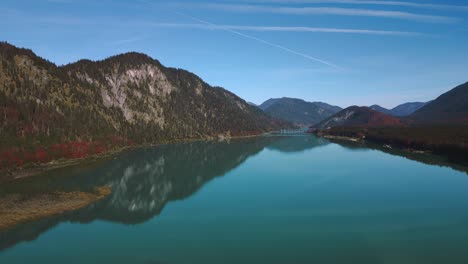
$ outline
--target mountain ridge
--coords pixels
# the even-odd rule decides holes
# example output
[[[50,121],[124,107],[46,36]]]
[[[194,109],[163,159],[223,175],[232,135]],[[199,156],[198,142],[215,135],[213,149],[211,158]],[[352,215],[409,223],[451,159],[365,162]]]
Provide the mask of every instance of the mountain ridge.
[[[308,102],[302,99],[285,97],[280,98],[272,98],[267,100],[258,107],[273,117],[291,122],[296,124],[305,125],[311,125],[315,124],[335,113],[341,110],[341,107],[334,106],[321,102]]]
[[[365,107],[348,108],[331,117],[315,127],[311,127],[310,132],[334,139],[345,139],[357,142],[363,140],[378,144],[387,149],[397,149],[410,153],[430,153],[439,155],[450,162],[467,165],[468,149],[466,142],[468,142],[468,83],[464,83],[450,90],[431,101],[409,116],[401,117],[393,117]],[[355,112],[362,113],[356,117]]]
[[[408,117],[418,123],[461,123],[468,124],[468,82],[460,85],[442,94]]]
[[[431,101],[428,102],[409,102],[403,103],[391,109],[387,109],[377,104],[375,104],[368,107],[372,109],[388,115],[391,115],[397,117],[402,117],[411,115],[413,113],[425,105]]]
[[[317,124],[312,127],[314,128],[323,129],[327,129],[335,127],[374,127],[393,126],[397,126],[402,124],[401,119],[380,112],[370,108],[371,107],[350,106],[337,113]]]

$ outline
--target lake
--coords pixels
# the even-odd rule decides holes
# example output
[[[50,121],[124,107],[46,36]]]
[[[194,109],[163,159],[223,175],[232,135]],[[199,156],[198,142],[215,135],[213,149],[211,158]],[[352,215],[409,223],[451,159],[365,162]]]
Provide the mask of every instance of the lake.
[[[88,190],[105,185],[112,187],[113,192],[110,196],[79,210],[20,225],[0,233],[0,263],[140,263],[144,264],[201,263],[357,263],[361,264],[396,263],[400,264],[431,263],[468,263],[468,177],[465,168],[451,164],[438,157],[394,152],[389,153],[375,147],[351,143],[334,143],[311,135],[301,136],[269,136],[217,142],[195,142],[129,150],[99,162],[57,170],[21,181],[12,187],[5,185],[0,189],[0,194],[10,192],[33,193],[57,190]]]

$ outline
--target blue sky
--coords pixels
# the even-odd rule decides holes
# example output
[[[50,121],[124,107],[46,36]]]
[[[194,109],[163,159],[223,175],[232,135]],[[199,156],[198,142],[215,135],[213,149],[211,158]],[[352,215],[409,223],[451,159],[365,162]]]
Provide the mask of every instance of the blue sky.
[[[407,101],[427,101],[468,80],[468,1],[428,1],[406,0],[396,1],[362,0],[204,0],[200,1],[188,0],[161,1],[151,0],[127,1],[111,0],[1,0],[0,5],[0,39],[18,46],[30,48],[39,55],[59,65],[73,62],[82,58],[97,60],[128,51],[143,52],[161,61],[164,65],[190,70],[212,85],[221,86],[254,103],[260,103],[271,97],[296,97],[311,101],[322,101],[341,106],[379,104],[388,108]]]

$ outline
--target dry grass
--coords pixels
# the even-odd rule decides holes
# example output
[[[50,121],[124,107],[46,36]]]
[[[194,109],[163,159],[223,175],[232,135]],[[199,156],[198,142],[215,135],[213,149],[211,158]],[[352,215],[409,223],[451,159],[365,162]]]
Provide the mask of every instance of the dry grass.
[[[96,188],[94,192],[57,192],[27,196],[19,194],[11,194],[0,198],[0,230],[8,229],[16,225],[27,222],[36,220],[47,217],[52,216],[79,209],[107,196],[111,193],[110,187],[105,186]]]

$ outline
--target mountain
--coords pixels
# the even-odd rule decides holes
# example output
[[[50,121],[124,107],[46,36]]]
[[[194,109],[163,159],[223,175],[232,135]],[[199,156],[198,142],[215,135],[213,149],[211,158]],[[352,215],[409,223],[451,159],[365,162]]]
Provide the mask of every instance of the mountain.
[[[312,103],[322,108],[331,112],[337,113],[338,112],[342,110],[342,108],[337,106],[332,105],[322,102],[314,102]]]
[[[320,102],[307,102],[301,99],[289,98],[283,97],[285,98],[270,99],[261,104],[259,107],[273,117],[291,122],[296,124],[309,125],[315,124],[341,110],[341,108],[339,107]]]
[[[381,113],[398,117],[407,117],[410,123],[417,124],[468,124],[468,82],[463,84],[462,84],[443,94],[434,100],[425,103],[421,102],[410,102],[399,105],[390,110],[377,105],[373,105],[368,108],[370,108]]]
[[[267,109],[271,106],[278,102],[282,100],[283,99],[278,98],[274,99],[276,98],[272,98],[267,100],[266,101],[259,105],[259,108],[265,111]]]
[[[468,124],[468,82],[454,88],[451,90],[441,95],[409,116],[409,118],[419,123],[439,123],[462,124]]]
[[[410,115],[418,110],[429,102],[407,102],[409,103],[404,103],[397,106],[392,109],[391,110],[391,114],[394,116],[406,116]]]
[[[0,168],[7,166],[20,166],[26,162],[45,162],[59,158],[75,158],[107,151],[118,146],[149,143],[160,143],[182,139],[250,135],[278,129],[289,124],[271,118],[258,108],[250,105],[234,94],[220,87],[212,87],[194,74],[185,70],[165,67],[158,61],[144,54],[132,52],[115,56],[99,61],[82,60],[65,66],[58,66],[37,56],[30,50],[18,48],[2,41],[0,45],[0,158]]]
[[[392,111],[390,110],[375,104],[375,105],[370,106],[369,108],[370,108],[381,113],[387,114],[388,115],[392,115]]]
[[[427,103],[419,102],[409,102],[407,103],[401,104],[391,109],[387,109],[378,105],[373,105],[368,108],[370,108],[376,111],[389,115],[396,116],[396,117],[407,116],[413,113],[425,105]]]
[[[412,114],[401,119],[381,113],[366,107],[351,107],[344,110],[315,126],[311,127],[311,131],[328,136],[353,138],[357,140],[365,138],[364,140],[389,148],[418,152],[428,152],[439,155],[448,162],[467,165],[468,145],[464,143],[468,141],[468,83],[465,83],[443,94],[436,99],[426,104]],[[415,104],[418,108],[420,103]]]
[[[396,126],[401,125],[401,121],[397,118],[392,116],[381,113],[368,107],[351,106],[335,114],[314,126],[314,128],[325,129],[335,127],[373,127]]]

